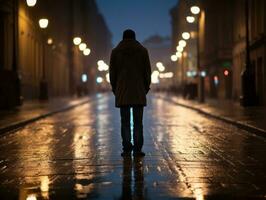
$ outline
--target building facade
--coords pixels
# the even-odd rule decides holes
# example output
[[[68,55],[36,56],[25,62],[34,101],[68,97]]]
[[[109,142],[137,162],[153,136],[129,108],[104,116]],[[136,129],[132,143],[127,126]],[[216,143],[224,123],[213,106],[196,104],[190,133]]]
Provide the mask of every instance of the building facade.
[[[0,103],[1,107],[6,107],[8,102],[13,99],[17,99],[17,95],[27,99],[37,99],[40,95],[40,83],[45,80],[48,89],[49,97],[64,96],[71,94],[74,95],[82,88],[84,93],[94,90],[94,86],[97,60],[103,57],[107,57],[109,49],[111,49],[111,34],[101,14],[100,13],[94,0],[73,0],[55,1],[51,0],[43,1],[38,1],[34,7],[28,7],[25,0],[9,0],[11,1],[0,0],[0,43],[1,47],[0,66],[0,75],[1,79],[0,84]],[[77,46],[73,44],[73,37],[80,37],[87,45],[91,52],[90,56],[84,56]],[[47,29],[41,29],[38,23],[40,18],[47,18],[49,22]],[[90,84],[83,82],[81,78],[83,74],[87,75]]]
[[[205,91],[207,95],[211,97],[224,98],[232,98],[232,58],[233,36],[233,2],[230,0],[215,1],[208,0],[204,0],[199,3],[201,9],[199,23],[199,47],[200,65],[207,73],[205,80]]]
[[[235,99],[238,99],[241,94],[242,86],[241,78],[241,74],[245,68],[246,58],[246,19],[245,6],[249,7],[248,25],[249,27],[249,47],[250,53],[251,67],[254,72],[255,78],[255,83],[256,103],[259,105],[266,105],[266,51],[265,47],[266,43],[265,33],[266,29],[266,17],[265,13],[266,7],[266,2],[262,0],[255,0],[246,2],[245,0],[234,0],[234,31],[233,62],[233,95]]]
[[[266,3],[262,0],[227,0],[213,1],[211,0],[185,1],[180,0],[177,5],[171,10],[173,38],[172,45],[174,49],[181,31],[186,28],[182,25],[184,16],[189,14],[181,14],[192,4],[199,6],[201,10],[198,18],[199,28],[199,61],[200,68],[205,70],[207,75],[205,78],[205,92],[208,96],[222,99],[227,98],[238,101],[241,94],[242,86],[241,74],[245,68],[246,58],[246,17],[248,17],[249,42],[250,57],[252,70],[254,71],[256,96],[255,97],[258,105],[266,105],[266,80],[265,41],[265,35],[266,19],[265,15]],[[245,14],[246,5],[248,6],[249,14],[248,16]]]
[[[196,4],[194,0],[180,0],[175,7],[173,7],[170,11],[172,27],[172,55],[176,54],[177,50],[176,48],[178,45],[180,40],[182,40],[182,32],[189,32],[190,36],[189,40],[186,40],[186,45],[183,52],[182,57],[178,58],[177,62],[172,62],[172,64],[175,68],[175,82],[177,86],[182,90],[185,84],[196,82],[196,76],[195,72],[197,71],[197,23],[187,23],[186,17],[190,15],[190,7]]]

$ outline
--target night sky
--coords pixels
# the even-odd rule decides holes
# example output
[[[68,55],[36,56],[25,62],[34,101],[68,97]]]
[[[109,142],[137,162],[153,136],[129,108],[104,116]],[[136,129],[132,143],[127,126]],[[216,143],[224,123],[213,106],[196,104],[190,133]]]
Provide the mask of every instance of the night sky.
[[[178,0],[96,0],[101,13],[104,15],[107,24],[113,35],[113,44],[116,45],[121,39],[123,30],[129,28],[134,29],[137,35],[137,39],[141,42],[146,39],[151,35],[158,34],[164,36],[170,36],[171,32],[171,23],[170,19],[169,10],[176,4]]]

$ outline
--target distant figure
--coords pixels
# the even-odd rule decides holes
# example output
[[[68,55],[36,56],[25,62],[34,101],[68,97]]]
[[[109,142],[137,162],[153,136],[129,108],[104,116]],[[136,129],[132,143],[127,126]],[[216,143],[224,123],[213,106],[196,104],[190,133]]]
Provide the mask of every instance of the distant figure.
[[[112,50],[110,62],[110,80],[113,92],[115,96],[116,106],[120,108],[121,122],[121,131],[123,150],[120,156],[130,156],[133,149],[133,156],[145,156],[145,152],[142,152],[143,140],[143,107],[146,106],[146,95],[150,89],[151,75],[151,69],[148,52],[136,39],[135,32],[132,30],[125,30],[123,34],[123,40]],[[134,122],[133,136],[134,146],[131,142],[130,115],[130,107],[133,111],[133,124]]]

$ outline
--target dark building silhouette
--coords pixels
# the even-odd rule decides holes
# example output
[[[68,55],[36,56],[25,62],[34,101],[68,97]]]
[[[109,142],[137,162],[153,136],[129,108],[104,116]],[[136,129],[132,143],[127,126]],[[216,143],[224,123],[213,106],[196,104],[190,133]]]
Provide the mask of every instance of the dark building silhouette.
[[[266,17],[265,13],[266,9],[266,2],[262,0],[254,0],[249,2],[249,48],[250,52],[251,66],[255,72],[255,86],[256,100],[258,105],[266,105],[266,56],[265,52],[266,48],[265,40],[266,24]],[[233,6],[234,10],[233,14],[234,30],[233,38],[234,42],[233,51],[233,98],[238,99],[241,94],[241,78],[240,73],[244,70],[245,62],[246,46],[245,42],[246,34],[245,29],[246,25],[245,20],[245,0],[234,0],[234,4]]]

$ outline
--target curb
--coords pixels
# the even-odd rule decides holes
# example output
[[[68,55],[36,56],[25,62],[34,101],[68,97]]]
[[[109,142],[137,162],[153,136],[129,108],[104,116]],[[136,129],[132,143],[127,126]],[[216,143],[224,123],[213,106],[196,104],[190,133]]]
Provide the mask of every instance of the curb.
[[[67,111],[79,106],[80,106],[87,103],[91,101],[91,99],[87,99],[85,100],[80,102],[73,105],[63,107],[59,109],[48,112],[32,118],[20,121],[6,126],[0,128],[0,136],[11,132],[23,127],[26,126],[26,125],[39,120],[50,116],[58,113]]]
[[[251,132],[259,136],[266,138],[266,130],[261,129],[257,127],[247,124],[246,124],[242,122],[233,120],[227,117],[221,116],[216,115],[209,112],[207,112],[194,106],[191,106],[186,104],[180,103],[171,99],[166,98],[159,95],[158,97],[164,100],[175,104],[186,108],[191,109],[209,117],[211,117],[219,120],[233,125],[244,130]]]

